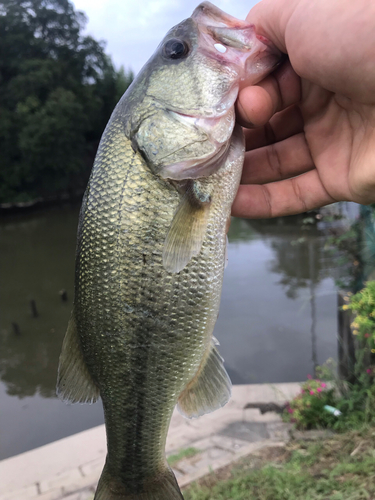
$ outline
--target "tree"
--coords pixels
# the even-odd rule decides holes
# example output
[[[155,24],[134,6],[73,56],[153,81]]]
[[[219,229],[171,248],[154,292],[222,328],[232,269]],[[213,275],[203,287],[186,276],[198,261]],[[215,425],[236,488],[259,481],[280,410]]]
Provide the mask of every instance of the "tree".
[[[104,52],[104,43],[81,34],[87,20],[83,13],[75,10],[69,0],[0,0],[0,202],[23,201],[41,197],[45,198],[63,193],[72,193],[83,190],[101,134],[118,99],[119,87],[123,91],[129,84],[133,75],[122,70],[116,72],[110,59]]]

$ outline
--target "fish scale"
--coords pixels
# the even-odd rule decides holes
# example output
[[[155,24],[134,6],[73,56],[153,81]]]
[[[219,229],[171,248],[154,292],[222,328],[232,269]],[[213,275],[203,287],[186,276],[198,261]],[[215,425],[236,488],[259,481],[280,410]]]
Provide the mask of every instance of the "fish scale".
[[[234,124],[234,102],[238,92],[240,77],[249,69],[248,58],[253,56],[256,79],[269,72],[277,58],[267,46],[257,39],[253,27],[228,16],[206,1],[198,7],[191,17],[172,29],[116,107],[101,140],[81,209],[77,245],[74,307],[62,348],[58,378],[58,395],[64,400],[72,402],[94,402],[101,396],[104,410],[108,452],[94,500],[179,500],[183,498],[165,456],[165,442],[172,413],[176,404],[183,415],[191,419],[221,407],[229,400],[231,384],[212,335],[218,313],[225,261],[226,227],[231,208],[240,180],[244,156],[244,140],[241,127]],[[220,35],[228,46],[228,55],[217,52],[214,45]]]
[[[82,242],[78,257],[79,280],[76,285],[75,315],[82,344],[84,357],[94,379],[100,388],[106,418],[108,447],[107,467],[111,475],[119,477],[131,488],[132,483],[139,485],[141,477],[153,476],[165,467],[164,448],[169,421],[178,397],[197,369],[211,337],[213,325],[209,318],[217,316],[221,288],[224,246],[223,241],[223,214],[229,210],[225,205],[233,198],[233,186],[238,184],[240,172],[220,172],[213,181],[217,187],[217,198],[200,256],[196,258],[179,274],[168,274],[163,267],[162,254],[165,237],[179,202],[179,195],[153,175],[139,156],[132,150],[130,141],[124,139],[121,122],[113,121],[104,138],[95,163],[82,219]],[[145,454],[142,444],[130,448],[131,443],[146,443],[147,450]],[[233,182],[227,178],[228,174],[238,178]],[[227,182],[221,187],[219,178]],[[99,195],[105,202],[97,203]],[[102,307],[95,307],[98,300]],[[134,231],[134,220],[138,227]]]

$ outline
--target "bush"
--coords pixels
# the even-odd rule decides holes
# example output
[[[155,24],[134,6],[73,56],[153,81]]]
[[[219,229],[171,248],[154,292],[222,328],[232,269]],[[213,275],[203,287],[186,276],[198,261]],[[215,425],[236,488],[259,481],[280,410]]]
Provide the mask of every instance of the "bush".
[[[355,313],[356,315],[352,324],[353,333],[357,338],[361,348],[368,354],[370,360],[375,358],[370,354],[375,354],[375,281],[369,281],[363,289],[355,295],[346,297],[348,304],[343,306],[344,310],[348,309]],[[368,367],[370,371],[372,367]]]
[[[319,380],[309,380],[302,385],[301,393],[287,404],[283,414],[283,421],[294,423],[298,429],[306,430],[328,428],[341,432],[354,429],[359,429],[365,425],[375,425],[375,386],[370,375],[366,371],[361,378],[354,384],[340,384],[346,389],[341,393],[339,388],[333,384],[328,387],[326,383]],[[334,414],[332,408],[339,411]]]
[[[288,404],[283,415],[284,421],[293,422],[299,429],[308,429],[328,427],[338,431],[345,431],[351,429],[357,429],[364,425],[375,425],[375,386],[374,382],[375,374],[375,280],[366,284],[365,288],[355,295],[348,294],[346,298],[347,304],[343,306],[343,310],[350,310],[356,314],[352,324],[353,334],[357,338],[356,360],[354,371],[354,384],[338,379],[336,365],[330,360],[323,366],[318,368],[318,373],[323,380],[330,381],[329,386],[323,381],[310,379],[302,385],[301,393]],[[327,410],[326,405],[336,408],[341,413],[336,416]]]
[[[304,429],[322,428],[331,427],[334,423],[336,417],[327,411],[324,406],[334,406],[336,402],[334,394],[334,389],[328,388],[326,383],[321,381],[310,378],[309,380],[302,385],[300,394],[288,403],[283,415],[284,421],[295,423],[297,428]]]

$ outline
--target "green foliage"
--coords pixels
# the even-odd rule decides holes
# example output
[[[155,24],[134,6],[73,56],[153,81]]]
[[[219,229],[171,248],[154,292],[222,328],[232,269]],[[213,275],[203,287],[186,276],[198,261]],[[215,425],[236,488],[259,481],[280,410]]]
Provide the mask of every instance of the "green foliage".
[[[330,229],[331,235],[327,240],[326,247],[336,258],[336,265],[339,271],[339,275],[336,281],[337,286],[341,288],[356,291],[361,285],[363,267],[360,242],[361,232],[361,223],[357,221],[346,230],[338,229]]]
[[[302,385],[300,394],[288,403],[283,415],[283,420],[289,422],[295,423],[298,428],[305,429],[332,427],[336,419],[336,417],[323,408],[327,405],[334,406],[336,402],[333,389],[327,387],[327,383],[317,380],[310,379]]]
[[[349,303],[343,306],[343,309],[349,309],[355,313],[356,315],[352,324],[353,334],[357,336],[362,348],[373,355],[375,352],[375,281],[369,281],[363,289],[353,296],[348,296],[346,299]]]
[[[329,359],[326,364],[318,368],[318,373],[322,380],[330,381],[329,388],[319,380],[310,380],[303,384],[301,393],[288,404],[283,416],[285,421],[294,422],[298,428],[305,429],[329,427],[338,431],[345,431],[349,429],[357,429],[364,425],[375,425],[375,315],[375,281],[369,281],[361,291],[354,295],[349,294],[345,297],[346,303],[343,308],[356,314],[351,325],[353,334],[356,338],[356,360],[353,376],[354,382],[350,383],[338,379],[336,365]],[[336,417],[324,409],[325,404],[334,407],[340,411],[341,415]]]
[[[361,205],[358,207],[359,215],[353,223],[339,215],[339,217],[346,221],[341,224],[333,223],[332,218],[325,215],[322,218],[326,224],[333,224],[327,229],[331,235],[326,242],[326,247],[335,259],[335,265],[336,283],[340,288],[349,290],[355,293],[362,289],[366,281],[374,278],[375,274],[375,204],[367,206]]]
[[[338,418],[332,428],[340,432],[352,429],[359,429],[365,425],[375,425],[375,386],[367,387],[358,383],[350,385],[346,394],[339,398],[336,403],[336,407],[342,412],[342,416]]]
[[[184,499],[189,500],[326,500],[361,500],[375,498],[375,483],[374,478],[375,456],[373,450],[375,443],[375,429],[369,429],[361,435],[350,433],[338,436],[331,440],[309,445],[303,442],[291,442],[281,456],[276,453],[274,458],[268,452],[263,460],[250,456],[244,459],[228,473],[212,475],[199,484],[194,484],[184,491]],[[226,479],[220,478],[225,474]]]
[[[121,66],[117,73],[117,76],[115,84],[116,94],[116,102],[120,99],[134,79],[134,75],[132,71],[131,70],[127,72],[125,70],[123,66]]]
[[[103,130],[115,105],[133,78],[132,72],[126,73],[122,67],[117,73],[110,59],[105,53],[103,43],[81,34],[87,19],[83,13],[75,10],[73,5],[67,0],[0,0],[0,149],[1,153],[0,184],[0,202],[24,201],[38,197],[54,196],[58,193],[73,193],[82,190],[87,180],[96,148]]]
[[[283,421],[295,423],[296,427],[300,429],[329,428],[339,432],[343,432],[354,429],[359,429],[367,425],[375,425],[375,386],[370,374],[365,370],[361,377],[353,384],[345,383],[345,392],[340,392],[337,386],[327,389],[325,384],[317,380],[310,380],[302,386],[302,392],[297,397],[290,401],[283,415]],[[327,405],[338,410],[341,414],[336,416],[323,407]],[[323,390],[321,383],[325,386]],[[321,392],[317,392],[320,387]]]
[[[178,462],[185,458],[191,458],[200,453],[200,450],[194,447],[188,447],[190,448],[182,449],[179,453],[171,455],[166,459],[171,467],[175,466]]]

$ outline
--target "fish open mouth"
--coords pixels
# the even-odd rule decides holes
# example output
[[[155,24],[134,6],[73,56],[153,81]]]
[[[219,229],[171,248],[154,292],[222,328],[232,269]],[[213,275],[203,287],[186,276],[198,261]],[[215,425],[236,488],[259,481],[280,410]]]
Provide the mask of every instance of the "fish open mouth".
[[[191,179],[209,176],[220,168],[227,158],[230,145],[230,140],[235,124],[234,104],[241,86],[251,85],[256,83],[272,71],[281,62],[281,52],[264,37],[256,34],[255,27],[245,21],[239,20],[227,14],[209,2],[204,2],[196,8],[191,17],[196,24],[199,32],[199,51],[231,70],[233,78],[233,83],[214,106],[210,115],[201,116],[190,114],[184,114],[175,109],[171,111],[176,119],[206,132],[207,136],[213,147],[212,153],[199,158],[193,158],[163,166],[162,177],[175,180]]]
[[[159,53],[163,63],[170,65],[180,77],[180,84],[184,85],[184,78],[190,78],[188,89],[193,96],[190,100],[178,97],[172,100],[167,92],[161,91],[156,87],[150,87],[148,96],[158,101],[158,105],[167,112],[162,118],[171,128],[172,133],[179,133],[181,140],[172,141],[170,147],[159,147],[159,136],[153,132],[154,128],[137,133],[138,146],[158,174],[163,178],[177,181],[207,177],[217,171],[226,161],[235,124],[234,105],[241,86],[256,84],[276,67],[281,58],[281,52],[263,37],[258,35],[253,25],[230,16],[208,2],[203,2],[194,11],[191,17],[172,29],[160,46]],[[194,86],[197,86],[197,97],[195,97]],[[156,122],[151,125],[156,128]]]
[[[245,21],[234,18],[209,2],[202,2],[194,11],[191,17],[197,24],[201,38],[200,42],[201,50],[221,63],[232,67],[238,74],[238,88],[256,83],[278,66],[282,58],[281,52],[265,37],[257,34],[254,25],[250,24]],[[223,113],[227,109],[224,105]]]

